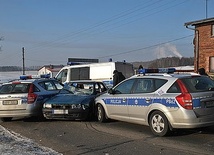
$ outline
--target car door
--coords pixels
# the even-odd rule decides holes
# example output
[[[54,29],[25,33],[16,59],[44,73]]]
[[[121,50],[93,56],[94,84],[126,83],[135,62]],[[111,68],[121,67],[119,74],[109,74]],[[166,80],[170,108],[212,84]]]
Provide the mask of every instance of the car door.
[[[154,93],[155,89],[154,80],[151,78],[138,78],[136,82],[135,83],[131,96],[128,98],[127,98],[129,117],[131,122],[137,123],[141,123],[145,122],[148,109],[149,109],[150,104],[152,104],[154,97]]]
[[[132,89],[135,79],[130,79],[121,83],[112,89],[114,93],[109,93],[105,100],[106,108],[107,106],[109,116],[113,119],[122,120],[127,120],[129,119],[128,112],[127,103],[128,105],[127,98],[131,97],[130,96],[130,93]]]

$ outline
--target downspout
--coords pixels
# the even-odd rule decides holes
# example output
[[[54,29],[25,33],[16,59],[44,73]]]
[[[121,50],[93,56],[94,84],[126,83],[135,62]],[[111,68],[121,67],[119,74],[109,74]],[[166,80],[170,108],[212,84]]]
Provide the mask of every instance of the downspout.
[[[192,28],[188,27],[188,25],[186,25],[186,28],[192,30],[196,31],[195,32],[196,39],[195,42],[195,51],[196,63],[195,68],[196,66],[195,71],[196,72],[198,72],[199,64],[199,30]]]

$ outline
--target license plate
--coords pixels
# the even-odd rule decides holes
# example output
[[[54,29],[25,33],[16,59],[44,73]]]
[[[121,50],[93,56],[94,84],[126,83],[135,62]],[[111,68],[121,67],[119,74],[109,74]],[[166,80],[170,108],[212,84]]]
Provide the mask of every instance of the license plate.
[[[53,114],[68,114],[68,110],[53,110]]]
[[[206,103],[206,107],[214,107],[214,101],[209,101],[207,102]]]
[[[5,100],[4,102],[3,100],[3,105],[17,105],[18,103],[18,101],[16,100]]]

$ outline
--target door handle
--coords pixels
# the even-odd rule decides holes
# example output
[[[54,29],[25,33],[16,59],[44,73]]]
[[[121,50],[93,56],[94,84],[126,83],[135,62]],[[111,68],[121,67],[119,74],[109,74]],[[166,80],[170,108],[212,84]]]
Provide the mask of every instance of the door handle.
[[[146,98],[146,103],[150,103],[151,102],[151,98]]]

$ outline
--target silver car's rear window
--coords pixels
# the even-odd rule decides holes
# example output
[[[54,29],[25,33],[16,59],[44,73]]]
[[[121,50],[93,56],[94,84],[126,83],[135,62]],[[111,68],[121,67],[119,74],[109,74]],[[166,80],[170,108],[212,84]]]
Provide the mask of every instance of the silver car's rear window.
[[[2,85],[0,88],[0,94],[8,94],[12,93],[10,94],[15,93],[28,93],[29,87],[29,83],[21,83],[17,84],[12,84]]]
[[[182,81],[185,85],[190,93],[199,92],[209,91],[213,91],[214,89],[214,81],[208,77],[206,76],[194,76],[190,77],[181,79]]]

